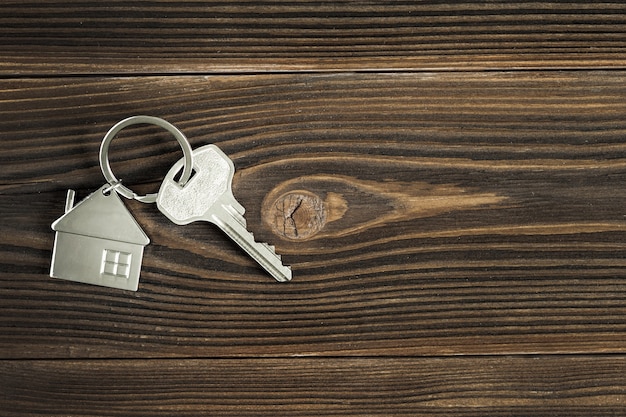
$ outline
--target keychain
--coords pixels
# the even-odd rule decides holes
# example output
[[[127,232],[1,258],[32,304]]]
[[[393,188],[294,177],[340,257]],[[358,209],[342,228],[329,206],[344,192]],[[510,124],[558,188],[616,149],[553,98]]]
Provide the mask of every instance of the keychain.
[[[50,274],[51,277],[109,287],[137,291],[144,247],[149,244],[150,240],[125,206],[119,195],[147,203],[156,201],[156,194],[138,196],[125,186],[112,174],[108,158],[109,143],[122,128],[135,124],[154,124],[162,127],[171,132],[179,142],[183,150],[185,166],[179,182],[184,185],[191,175],[193,164],[191,147],[186,137],[171,124],[159,118],[148,116],[135,116],[121,121],[111,128],[104,138],[100,150],[100,164],[104,177],[109,182],[74,206],[74,190],[68,190],[64,214],[52,224],[55,236]]]
[[[52,258],[51,277],[128,290],[137,291],[144,248],[150,241],[144,232],[124,205],[116,191],[117,185],[106,184],[73,207],[74,191],[68,190],[65,214],[52,224],[52,229],[56,232]]]
[[[193,151],[186,137],[173,125],[162,119],[149,116],[133,116],[119,122],[107,132],[101,145],[99,157],[101,169],[107,183],[74,207],[74,190],[68,190],[65,213],[52,224],[52,229],[56,232],[50,273],[51,277],[127,290],[137,291],[144,248],[150,241],[121,200],[119,195],[146,203],[157,203],[158,209],[176,224],[183,225],[196,221],[207,221],[216,225],[279,282],[291,281],[291,267],[283,265],[280,255],[276,254],[273,246],[255,241],[253,235],[246,229],[245,208],[237,202],[232,193],[231,184],[235,170],[233,162],[216,145],[205,145]],[[175,136],[183,151],[183,157],[171,168],[157,193],[139,196],[120,182],[112,172],[108,158],[108,150],[111,141],[120,130],[134,124],[154,124],[167,130]]]

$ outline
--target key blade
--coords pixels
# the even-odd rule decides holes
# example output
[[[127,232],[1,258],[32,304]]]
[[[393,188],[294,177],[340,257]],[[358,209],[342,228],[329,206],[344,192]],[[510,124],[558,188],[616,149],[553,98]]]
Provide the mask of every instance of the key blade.
[[[292,276],[291,267],[283,265],[280,256],[276,254],[272,247],[264,243],[256,242],[252,233],[247,230],[245,226],[245,219],[241,216],[237,210],[227,204],[222,204],[219,208],[215,207],[211,212],[207,220],[215,224],[245,251],[249,255],[273,277],[280,282],[286,282],[291,280]]]

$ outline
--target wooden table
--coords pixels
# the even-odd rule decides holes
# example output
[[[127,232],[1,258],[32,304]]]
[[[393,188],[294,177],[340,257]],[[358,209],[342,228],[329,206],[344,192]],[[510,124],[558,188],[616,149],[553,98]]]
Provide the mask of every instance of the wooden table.
[[[237,1],[233,2],[119,1],[96,2],[8,0],[0,5],[0,411],[3,416],[209,416],[542,415],[626,415],[626,6],[619,2],[459,2]],[[181,128],[194,148],[213,142],[232,158],[236,167],[233,190],[257,239],[274,244],[295,275],[291,283],[276,283],[211,224],[175,226],[152,205],[126,200],[127,206],[152,241],[145,251],[139,291],[130,292],[53,279],[48,276],[54,235],[49,225],[62,215],[66,190],[72,188],[82,199],[105,183],[99,168],[98,149],[105,132],[120,119],[141,113],[161,117]],[[141,192],[156,192],[166,171],[183,153],[168,133],[148,126],[122,131],[111,145],[112,167],[125,184]]]

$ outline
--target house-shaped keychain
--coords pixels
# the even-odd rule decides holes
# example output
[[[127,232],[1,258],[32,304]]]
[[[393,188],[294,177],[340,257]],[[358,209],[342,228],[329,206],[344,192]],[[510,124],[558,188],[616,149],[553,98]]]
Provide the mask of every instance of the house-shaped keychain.
[[[52,229],[56,232],[52,258],[50,277],[128,290],[137,291],[144,247],[149,243],[149,239],[127,209],[116,192],[107,184],[75,206],[73,204],[74,192],[69,189],[66,203],[65,214],[52,224]]]

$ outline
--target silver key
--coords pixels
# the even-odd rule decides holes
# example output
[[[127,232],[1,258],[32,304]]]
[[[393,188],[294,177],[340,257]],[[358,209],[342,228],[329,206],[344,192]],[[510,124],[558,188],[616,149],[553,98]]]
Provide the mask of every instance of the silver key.
[[[273,277],[278,281],[282,282],[291,280],[292,274],[290,267],[283,265],[280,256],[275,253],[274,247],[264,243],[255,242],[253,235],[246,228],[246,221],[243,215],[245,211],[244,207],[236,201],[232,193],[231,185],[235,169],[232,161],[217,147],[213,145],[207,145],[193,150],[193,157],[195,174],[184,186],[180,186],[175,178],[185,163],[182,159],[175,164],[167,174],[159,190],[156,203],[159,210],[176,224],[181,225],[188,224],[195,221],[207,221],[215,224],[219,227]]]

